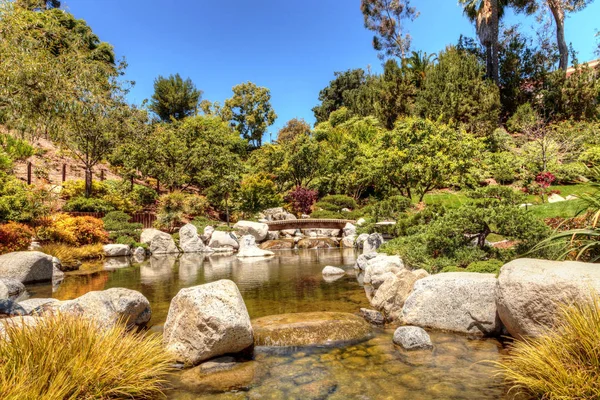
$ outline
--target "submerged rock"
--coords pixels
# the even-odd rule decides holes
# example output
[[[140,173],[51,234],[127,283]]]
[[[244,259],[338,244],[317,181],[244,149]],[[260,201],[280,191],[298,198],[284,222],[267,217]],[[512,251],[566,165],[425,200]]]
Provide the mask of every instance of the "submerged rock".
[[[293,249],[294,247],[294,242],[289,240],[271,240],[261,243],[259,247],[259,248],[265,250],[284,250]]]
[[[430,349],[434,347],[429,336],[425,330],[419,327],[411,326],[403,326],[396,329],[393,336],[393,342],[406,350],[413,350]]]
[[[238,234],[239,236],[252,235],[258,243],[266,240],[269,230],[268,224],[248,221],[239,221],[234,225],[234,229]]]
[[[143,229],[141,235],[141,243],[148,245],[150,253],[155,255],[158,254],[165,254],[180,253],[173,239],[169,234],[156,229]]]
[[[243,258],[246,257],[263,257],[275,255],[272,251],[266,250],[261,249],[257,247],[255,237],[251,235],[244,235],[240,240],[240,245],[237,257]]]
[[[203,285],[182,289],[172,300],[164,327],[163,340],[167,350],[173,354],[177,360],[183,362],[187,365],[194,365],[200,362],[217,356],[239,352],[253,345],[253,332],[247,310],[241,295],[235,283],[229,280],[221,280]]]
[[[259,365],[256,361],[236,362],[233,357],[222,357],[201,364],[196,367],[187,370],[181,374],[180,382],[186,389],[199,392],[224,392],[236,390],[248,390],[252,384],[258,381],[261,375]]]
[[[303,239],[299,240],[297,245],[299,249],[318,249],[337,248],[338,244],[330,238],[309,238],[307,239]]]
[[[372,333],[372,328],[365,320],[353,314],[332,312],[309,312],[307,313],[283,314],[264,317],[253,320],[252,324],[254,329],[255,345],[260,346],[275,346],[279,347],[296,346],[331,345],[343,342],[366,340]]]
[[[510,334],[515,337],[530,336],[538,336],[553,325],[560,306],[566,304],[579,304],[590,301],[590,297],[594,292],[600,295],[600,270],[598,264],[575,262],[564,262],[530,259],[517,259],[503,266],[498,279],[497,292],[497,304],[499,317]]]
[[[376,325],[382,325],[385,323],[385,319],[384,315],[380,312],[375,310],[365,309],[367,308],[362,308],[361,307],[360,312],[364,319],[371,324]]]
[[[478,335],[490,335],[497,334],[501,328],[501,323],[497,317],[496,300],[496,279],[494,274],[471,273],[465,272],[451,272],[434,275],[418,280],[415,284],[412,292],[405,303],[402,312],[402,318],[406,324],[424,327]]]
[[[322,275],[325,276],[341,276],[345,275],[346,271],[342,269],[337,267],[330,266],[326,266],[322,271]]]
[[[21,251],[0,255],[0,276],[4,278],[13,278],[22,283],[27,283],[51,281],[53,277],[53,258],[46,254],[36,251]]]

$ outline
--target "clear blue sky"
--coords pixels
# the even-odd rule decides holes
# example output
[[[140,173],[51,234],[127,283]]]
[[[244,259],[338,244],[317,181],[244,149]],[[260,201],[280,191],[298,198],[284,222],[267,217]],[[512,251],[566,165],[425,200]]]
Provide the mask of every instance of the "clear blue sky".
[[[177,73],[190,78],[204,92],[203,99],[222,102],[231,95],[231,88],[240,82],[251,81],[271,89],[273,107],[279,117],[270,130],[273,134],[291,118],[300,117],[311,123],[315,120],[310,109],[318,103],[318,93],[333,77],[333,72],[354,68],[371,66],[373,71],[379,71],[382,65],[371,46],[372,34],[364,28],[359,0],[167,0],[63,0],[63,5],[78,18],[84,18],[99,37],[113,45],[118,56],[125,56],[129,65],[126,78],[137,82],[129,101],[138,104],[153,94],[153,81],[156,76]],[[463,15],[457,0],[421,0],[413,2],[421,13],[420,18],[407,26],[413,38],[413,49],[434,53],[455,42],[461,33],[474,38],[475,30]],[[567,41],[572,42],[582,61],[592,59],[595,44],[594,33],[600,26],[600,1],[596,1],[582,12],[570,16],[566,23]],[[524,28],[536,24],[534,17],[524,19],[509,15],[505,23],[521,22]]]

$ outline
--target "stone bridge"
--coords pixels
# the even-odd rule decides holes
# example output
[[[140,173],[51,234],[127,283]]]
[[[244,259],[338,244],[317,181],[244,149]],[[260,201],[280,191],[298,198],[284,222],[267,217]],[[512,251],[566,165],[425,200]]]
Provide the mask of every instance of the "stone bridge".
[[[270,221],[265,223],[269,226],[269,231],[291,230],[302,229],[343,229],[347,223],[355,224],[355,220],[327,219],[299,219],[297,220],[290,220]]]

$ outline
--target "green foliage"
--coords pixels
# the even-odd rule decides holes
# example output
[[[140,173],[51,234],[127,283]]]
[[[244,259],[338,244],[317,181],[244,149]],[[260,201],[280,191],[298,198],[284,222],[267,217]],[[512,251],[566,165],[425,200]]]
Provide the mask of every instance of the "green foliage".
[[[311,218],[316,219],[343,219],[344,217],[342,213],[340,212],[325,210],[316,210],[310,214]]]
[[[515,112],[508,120],[506,124],[508,130],[512,133],[524,133],[530,130],[537,122],[538,117],[536,112],[533,108],[530,103],[525,103],[517,108]]]
[[[8,176],[0,172],[0,221],[30,222],[46,215],[50,210],[48,199],[49,201],[51,194],[41,188],[30,186],[12,176]]]
[[[226,100],[222,112],[224,119],[229,120],[234,128],[243,138],[253,142],[256,147],[260,147],[262,143],[262,137],[268,127],[273,124],[277,116],[270,103],[271,97],[270,90],[264,87],[260,87],[251,82],[246,82],[233,87],[233,97]]]
[[[100,198],[96,198],[76,197],[67,201],[63,207],[63,211],[74,212],[94,212],[107,213],[115,210],[115,206]]]
[[[370,214],[376,221],[390,219],[395,220],[401,216],[411,205],[411,200],[405,197],[401,196],[392,196],[381,201],[374,203],[371,208]]]
[[[172,118],[176,120],[181,120],[197,113],[199,103],[202,95],[202,91],[198,90],[190,78],[183,80],[179,74],[171,75],[167,78],[159,75],[154,82],[154,93],[151,98],[148,108],[160,118],[163,122],[170,122]]]
[[[336,207],[337,207],[337,211],[341,211],[344,208],[350,209],[354,209],[358,206],[355,200],[351,197],[343,195],[327,195],[320,200],[316,205],[318,207],[320,203],[328,203]]]
[[[484,261],[475,261],[470,264],[465,268],[455,266],[451,266],[443,268],[440,272],[469,272],[486,273],[490,273],[499,274],[501,267],[505,264],[501,261],[496,259],[492,259]]]
[[[201,216],[205,214],[209,211],[210,206],[205,197],[177,191],[160,196],[158,203],[157,214],[157,219],[155,223],[156,228],[172,231],[177,227],[187,222],[196,216]]]
[[[131,218],[129,215],[121,211],[114,211],[107,213],[103,219],[104,227],[109,233],[109,238],[119,244],[128,244],[133,246],[139,242],[141,233],[143,226],[141,223],[133,223],[129,222]]]
[[[328,86],[320,91],[318,99],[322,103],[312,109],[317,123],[328,121],[331,113],[344,107],[355,112],[355,106],[363,88],[367,81],[367,77],[364,70],[360,69],[355,69],[342,72],[334,72],[335,79],[331,81]]]
[[[467,132],[484,137],[490,135],[497,126],[500,108],[499,94],[498,89],[493,82],[484,79],[484,71],[476,57],[453,47],[449,47],[438,55],[438,63],[428,72],[423,91],[418,92],[417,101],[417,113],[423,117],[452,125],[456,124],[464,128]]]
[[[21,139],[16,138],[9,134],[0,134],[0,152],[4,152],[4,154],[14,161],[19,161],[24,160],[34,155],[35,153],[33,146],[26,141]]]
[[[142,207],[154,204],[158,196],[154,189],[141,185],[134,184],[132,191],[129,182],[113,180],[108,180],[100,182],[94,181],[92,185],[91,197],[85,197],[85,181],[80,180],[64,181],[60,196],[67,201],[63,209],[69,211],[106,212],[117,210],[131,213],[139,211]]]
[[[252,215],[269,208],[281,206],[282,198],[277,192],[277,187],[269,175],[265,173],[258,174],[248,175],[244,177],[240,185],[238,206],[240,211]]]
[[[5,331],[6,339],[0,342],[0,357],[5,361],[0,366],[0,397],[7,400],[29,399],[110,398],[157,398],[162,396],[172,361],[170,355],[166,352],[159,336],[150,334],[129,332],[125,324],[131,321],[121,321],[113,326],[103,326],[94,319],[65,314],[53,313],[32,324],[7,324]]]
[[[519,156],[509,151],[503,151],[505,152],[492,153],[488,153],[485,161],[485,165],[491,177],[501,184],[507,184],[519,179],[522,160]]]
[[[278,131],[277,141],[280,142],[290,141],[295,139],[300,136],[305,135],[309,135],[311,131],[311,127],[304,119],[300,119],[294,118],[287,122],[285,126]]]

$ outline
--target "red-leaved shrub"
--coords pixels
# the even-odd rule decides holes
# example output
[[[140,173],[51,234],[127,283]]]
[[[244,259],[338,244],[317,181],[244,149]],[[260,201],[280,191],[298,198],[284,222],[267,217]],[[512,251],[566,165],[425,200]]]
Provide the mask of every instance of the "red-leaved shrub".
[[[299,214],[310,214],[312,210],[312,207],[317,200],[318,196],[317,191],[312,190],[298,186],[293,190],[288,193],[285,197],[284,200],[289,203],[294,211]]]
[[[15,222],[10,222],[5,224],[0,225],[0,254],[8,253],[10,252],[26,250],[28,247],[34,234],[33,230],[26,225]]]

